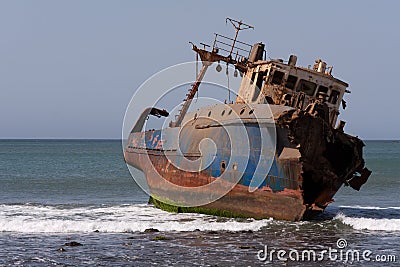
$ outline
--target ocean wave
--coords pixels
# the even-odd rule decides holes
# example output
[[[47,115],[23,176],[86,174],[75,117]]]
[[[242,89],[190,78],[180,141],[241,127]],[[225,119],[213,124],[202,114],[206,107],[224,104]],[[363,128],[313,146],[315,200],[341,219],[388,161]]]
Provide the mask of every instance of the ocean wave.
[[[360,206],[358,205],[350,206],[343,205],[338,207],[343,208],[357,209],[372,210],[388,210],[392,209],[396,210],[400,210],[400,207],[385,207],[369,206]]]
[[[355,229],[357,230],[361,230],[384,231],[400,231],[400,219],[388,219],[382,218],[378,219],[374,218],[354,217],[350,217],[345,215],[341,213],[338,213],[334,218],[334,220],[339,220],[343,223],[350,226]]]
[[[270,223],[273,219],[258,220],[250,219],[240,220],[224,218],[199,214],[194,215],[187,213],[171,213],[160,210],[145,204],[125,205],[102,207],[97,206],[79,207],[52,206],[25,204],[19,205],[0,205],[0,232],[44,233],[68,233],[91,232],[95,231],[112,233],[131,232],[142,232],[149,228],[153,228],[163,231],[178,231],[178,232],[199,230],[204,231],[239,231],[248,230],[257,231]]]

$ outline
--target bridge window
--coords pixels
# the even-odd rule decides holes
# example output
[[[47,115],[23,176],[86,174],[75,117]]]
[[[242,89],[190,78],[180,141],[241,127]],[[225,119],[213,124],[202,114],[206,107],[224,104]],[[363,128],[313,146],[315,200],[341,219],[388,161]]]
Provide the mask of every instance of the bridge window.
[[[276,70],[275,71],[273,75],[271,83],[273,83],[271,84],[281,85],[284,75],[284,73]]]
[[[318,89],[318,93],[319,92],[327,93],[328,92],[328,88],[324,86],[320,85]]]
[[[253,72],[251,78],[250,84],[253,84],[255,79],[256,73],[257,75],[257,72]]]
[[[333,104],[337,104],[340,93],[339,91],[333,90],[332,91],[329,99],[329,103],[330,102]]]
[[[322,93],[323,94],[327,95],[328,91],[328,88],[324,86],[320,85],[318,88],[317,96]]]
[[[313,82],[301,79],[297,87],[297,91],[301,91],[310,96],[313,96],[315,92],[317,86],[318,85]]]
[[[262,85],[264,76],[264,72],[259,72],[258,74],[256,86],[260,89],[262,88]]]
[[[286,83],[286,88],[293,90],[297,81],[298,78],[296,76],[290,75],[289,75],[287,80]]]
[[[252,95],[252,100],[253,102],[256,101],[261,91],[262,86],[264,79],[263,80],[264,76],[264,72],[259,72],[257,77],[256,86],[254,89],[253,96]]]

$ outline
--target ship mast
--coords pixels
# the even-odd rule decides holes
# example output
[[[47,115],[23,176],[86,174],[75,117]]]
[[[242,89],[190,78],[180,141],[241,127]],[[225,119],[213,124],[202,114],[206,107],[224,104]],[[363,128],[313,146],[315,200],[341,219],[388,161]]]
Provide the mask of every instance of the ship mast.
[[[241,30],[250,29],[254,29],[254,27],[250,25],[243,23],[242,20],[238,21],[230,18],[226,18],[226,24],[229,20],[233,26],[234,27],[236,32],[235,35],[234,39],[229,55],[231,58],[238,35],[239,31]]]
[[[237,55],[239,50],[244,50],[235,46],[237,42],[246,45],[250,46],[249,53],[252,47],[253,46],[237,41],[239,31],[247,29],[254,29],[254,27],[249,25],[242,22],[242,20],[238,21],[230,18],[226,18],[226,23],[230,21],[235,29],[235,35],[234,39],[220,35],[216,34],[212,51],[208,51],[205,49],[206,45],[204,45],[204,49],[199,48],[192,43],[192,49],[200,56],[202,63],[202,67],[200,73],[197,75],[196,80],[187,94],[187,97],[185,98],[181,108],[176,116],[176,120],[170,122],[170,127],[177,127],[181,126],[181,124],[189,108],[192,101],[196,94],[209,66],[214,62],[218,61],[218,62],[222,61],[235,65],[235,69],[236,68],[243,72],[247,69],[247,65],[246,60],[241,62],[236,58],[232,60],[232,53],[236,47]],[[230,51],[224,49],[220,49],[224,51],[229,52],[229,56],[223,56],[218,53],[219,49],[217,46],[218,43],[226,44],[217,40],[218,36],[233,41],[232,45],[230,47]]]

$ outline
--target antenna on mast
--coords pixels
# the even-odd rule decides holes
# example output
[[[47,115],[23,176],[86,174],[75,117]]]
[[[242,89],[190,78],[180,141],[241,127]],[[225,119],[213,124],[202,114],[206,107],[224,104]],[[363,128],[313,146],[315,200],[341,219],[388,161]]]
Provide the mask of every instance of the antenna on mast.
[[[229,57],[231,57],[233,51],[237,38],[238,34],[240,30],[250,29],[254,29],[254,27],[250,25],[243,23],[242,20],[238,21],[230,18],[226,18],[226,25],[228,21],[231,22],[231,23],[235,29],[236,32],[235,35],[231,49],[230,54],[229,52]]]

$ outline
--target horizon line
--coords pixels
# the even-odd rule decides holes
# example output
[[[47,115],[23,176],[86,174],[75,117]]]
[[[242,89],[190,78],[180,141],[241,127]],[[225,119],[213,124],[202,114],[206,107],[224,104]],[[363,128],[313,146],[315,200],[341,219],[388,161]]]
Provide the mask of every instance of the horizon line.
[[[123,139],[121,138],[0,138],[0,141],[92,141],[120,141]],[[392,139],[373,138],[369,139],[360,139],[363,141],[400,141],[400,139]]]

